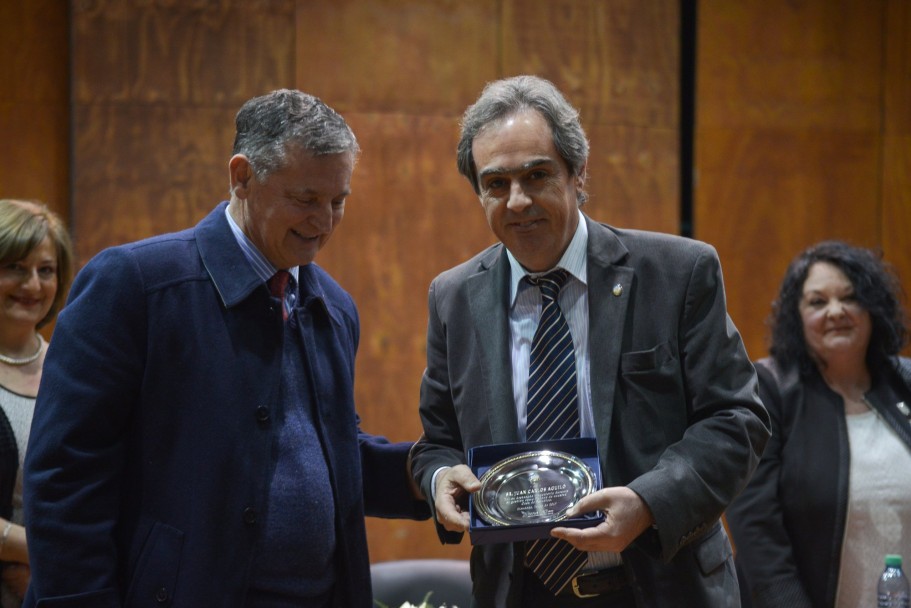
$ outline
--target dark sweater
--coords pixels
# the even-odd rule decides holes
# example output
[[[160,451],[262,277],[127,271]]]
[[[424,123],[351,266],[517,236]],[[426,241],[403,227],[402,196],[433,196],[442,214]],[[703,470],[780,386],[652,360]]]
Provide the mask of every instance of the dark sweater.
[[[312,385],[302,358],[302,346],[295,315],[291,315],[284,332],[284,351],[282,364],[280,405],[282,409],[277,418],[269,496],[262,543],[257,548],[246,605],[251,608],[310,607],[317,608],[329,605],[335,576],[333,562],[336,542],[334,515],[335,506],[325,457],[320,439],[314,425]]]

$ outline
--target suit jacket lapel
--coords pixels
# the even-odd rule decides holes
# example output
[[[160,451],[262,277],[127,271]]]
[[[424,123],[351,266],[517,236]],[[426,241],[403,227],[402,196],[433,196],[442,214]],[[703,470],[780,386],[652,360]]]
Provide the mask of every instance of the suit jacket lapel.
[[[493,443],[508,443],[518,441],[517,418],[512,388],[512,378],[509,324],[508,320],[509,276],[509,265],[504,246],[492,248],[490,255],[482,260],[480,272],[470,277],[467,284],[473,325],[478,333],[476,337],[479,350],[477,368],[484,387],[483,394],[487,396],[486,409]]]
[[[599,451],[603,460],[607,453],[625,320],[634,274],[633,269],[619,264],[629,253],[618,238],[605,227],[585,216],[588,227],[587,265],[589,296],[589,341],[590,347],[592,404]],[[504,247],[492,248],[491,254],[482,261],[480,271],[468,279],[468,287],[473,325],[479,333],[476,340],[479,345],[478,369],[487,399],[486,406],[492,441],[496,443],[518,442],[517,420],[513,395],[508,315],[509,281],[509,266]],[[615,286],[619,286],[619,294],[615,295]]]
[[[604,466],[607,453],[615,399],[625,321],[635,273],[632,268],[619,265],[628,254],[627,249],[614,234],[603,226],[585,216],[588,228],[587,266],[589,297],[589,328],[591,397],[600,457]]]

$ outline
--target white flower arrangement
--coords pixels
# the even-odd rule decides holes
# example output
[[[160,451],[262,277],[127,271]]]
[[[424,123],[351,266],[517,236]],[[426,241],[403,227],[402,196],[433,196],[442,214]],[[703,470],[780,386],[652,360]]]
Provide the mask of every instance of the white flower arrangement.
[[[416,605],[409,602],[402,603],[398,608],[434,608],[434,606],[430,604],[428,600],[433,593],[429,591],[420,603]],[[389,608],[389,607],[374,599],[375,604],[380,608]],[[459,608],[456,606],[448,607],[445,603],[436,608]]]

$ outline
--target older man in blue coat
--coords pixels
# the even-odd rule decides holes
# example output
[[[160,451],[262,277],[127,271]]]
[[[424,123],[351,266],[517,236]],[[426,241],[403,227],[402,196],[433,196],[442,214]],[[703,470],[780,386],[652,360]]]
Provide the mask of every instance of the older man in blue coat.
[[[44,370],[25,469],[25,500],[32,572],[26,606],[137,606],[281,608],[371,607],[364,515],[427,517],[407,474],[408,444],[395,444],[360,432],[353,401],[353,378],[360,323],[351,297],[312,260],[342,219],[359,145],[344,119],[315,97],[284,89],[248,101],[238,113],[235,146],[229,164],[232,196],[192,229],[102,251],[80,273],[57,325]]]

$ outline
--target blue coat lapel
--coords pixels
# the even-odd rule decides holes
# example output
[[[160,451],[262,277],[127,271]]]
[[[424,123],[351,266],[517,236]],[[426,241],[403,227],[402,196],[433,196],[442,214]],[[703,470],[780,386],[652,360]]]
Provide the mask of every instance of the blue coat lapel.
[[[201,259],[214,284],[225,307],[232,307],[247,297],[253,289],[263,284],[244,255],[233,234],[224,215],[227,202],[223,202],[196,226],[196,237]]]

